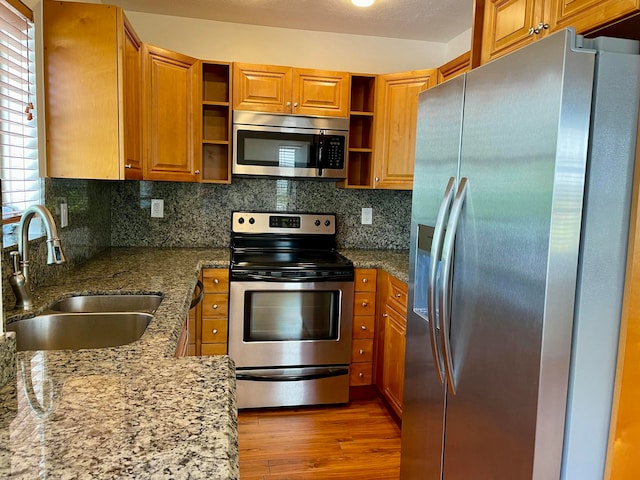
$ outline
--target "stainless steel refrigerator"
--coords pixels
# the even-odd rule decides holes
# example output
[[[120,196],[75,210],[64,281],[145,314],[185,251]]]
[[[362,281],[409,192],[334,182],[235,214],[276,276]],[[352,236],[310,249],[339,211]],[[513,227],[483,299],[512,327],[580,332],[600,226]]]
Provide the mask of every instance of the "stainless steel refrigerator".
[[[640,88],[640,59],[637,42],[614,39],[585,40],[569,28],[420,94],[413,197],[405,381],[402,426],[401,480],[446,480],[603,479],[618,342],[636,142]]]

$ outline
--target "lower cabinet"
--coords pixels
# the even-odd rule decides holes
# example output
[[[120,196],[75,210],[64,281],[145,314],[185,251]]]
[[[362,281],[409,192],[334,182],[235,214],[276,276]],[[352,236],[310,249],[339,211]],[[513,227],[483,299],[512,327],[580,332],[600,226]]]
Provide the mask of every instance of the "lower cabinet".
[[[177,343],[176,351],[175,352],[175,357],[183,357],[189,354],[189,319],[188,315],[185,319],[181,333]]]
[[[352,348],[350,372],[350,386],[363,386],[372,384],[373,372],[373,351],[375,328],[376,288],[376,281],[377,271],[373,269],[355,269],[354,294]]]
[[[376,318],[376,339],[375,382],[379,391],[397,415],[401,417],[402,409],[406,336],[407,296],[407,284],[381,270],[378,274],[378,308]]]
[[[227,354],[228,314],[229,282],[228,269],[203,269],[201,275],[204,291],[204,296],[198,311],[199,315],[196,322],[196,352],[201,355],[222,355]]]

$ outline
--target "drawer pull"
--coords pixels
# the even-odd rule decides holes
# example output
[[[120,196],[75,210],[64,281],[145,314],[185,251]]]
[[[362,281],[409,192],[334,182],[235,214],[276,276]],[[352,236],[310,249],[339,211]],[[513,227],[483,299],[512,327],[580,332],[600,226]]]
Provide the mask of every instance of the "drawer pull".
[[[218,283],[219,285],[219,281],[216,277],[213,281],[213,283],[217,285]]]
[[[388,314],[387,313],[383,313],[382,316],[384,318],[388,317]]]
[[[213,329],[212,332],[214,335],[218,333],[218,329]]]
[[[368,305],[368,303],[366,302],[362,302],[362,307],[367,307]]]
[[[363,278],[362,281],[364,283],[368,283],[368,279],[367,278]]]
[[[367,330],[367,327],[364,325],[362,325],[361,328],[363,330]]]
[[[212,307],[214,310],[218,309],[218,305],[217,304],[213,304]]]
[[[395,293],[395,295],[393,295],[397,298],[400,298],[402,295],[399,293]]]
[[[364,350],[362,349],[360,349],[359,352],[360,355],[363,355],[364,354]]]
[[[358,376],[360,377],[358,378],[364,378],[364,374],[363,372],[359,372]]]

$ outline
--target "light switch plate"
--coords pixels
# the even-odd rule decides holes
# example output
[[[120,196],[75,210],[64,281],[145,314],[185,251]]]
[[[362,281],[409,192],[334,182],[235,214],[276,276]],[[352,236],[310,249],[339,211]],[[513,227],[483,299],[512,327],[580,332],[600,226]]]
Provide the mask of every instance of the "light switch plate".
[[[366,208],[362,208],[361,224],[365,225],[371,225],[372,223],[372,208],[368,207],[364,207]]]
[[[163,199],[152,199],[151,202],[151,217],[154,218],[163,218],[164,216],[164,203]]]

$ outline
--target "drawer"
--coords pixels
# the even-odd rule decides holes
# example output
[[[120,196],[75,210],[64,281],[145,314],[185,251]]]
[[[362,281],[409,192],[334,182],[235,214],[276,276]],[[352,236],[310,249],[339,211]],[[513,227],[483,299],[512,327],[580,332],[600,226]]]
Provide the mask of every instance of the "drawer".
[[[350,369],[350,385],[355,386],[370,385],[372,382],[372,363],[368,362],[366,363],[359,363],[351,364]]]
[[[368,316],[353,316],[353,331],[352,335],[353,339],[373,339],[374,335],[375,315]]]
[[[371,362],[373,357],[373,339],[353,339],[352,344],[351,363],[363,362]]]
[[[373,269],[355,269],[354,290],[357,292],[376,292],[376,284],[377,270]]]
[[[358,292],[354,294],[354,300],[353,315],[375,315],[375,303],[376,297],[375,292]]]
[[[214,343],[204,344],[204,342],[201,346],[201,355],[227,355],[227,343]]]
[[[202,335],[201,339],[202,343],[227,343],[227,334],[228,322],[225,320],[220,320],[204,319],[203,317],[202,324]]]
[[[407,313],[407,285],[389,274],[388,295],[387,303],[391,305],[401,314],[406,317]]]
[[[205,294],[202,303],[202,318],[217,317],[227,319],[228,315],[228,294]]]
[[[204,269],[202,273],[204,289],[205,293],[228,293],[229,274],[228,269]]]

